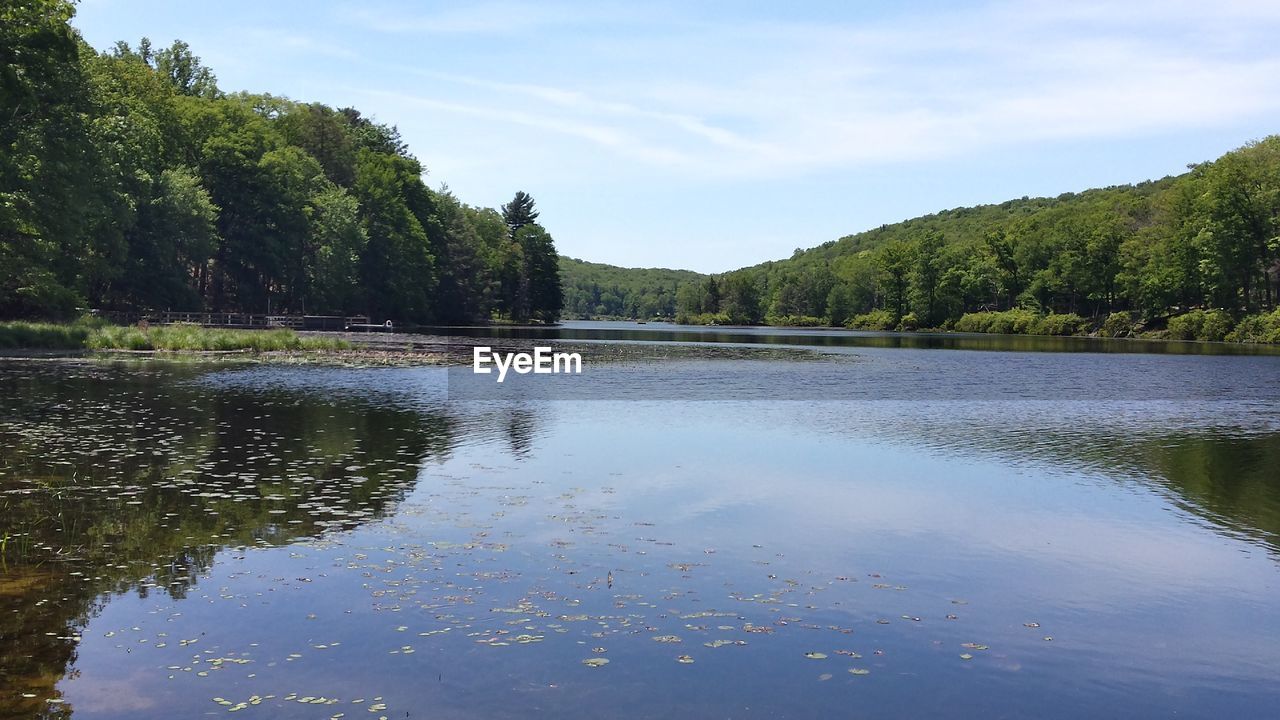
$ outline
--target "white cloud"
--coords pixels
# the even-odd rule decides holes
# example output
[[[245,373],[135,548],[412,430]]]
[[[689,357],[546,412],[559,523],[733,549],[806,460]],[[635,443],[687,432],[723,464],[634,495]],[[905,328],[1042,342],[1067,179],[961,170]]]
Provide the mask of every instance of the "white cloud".
[[[397,94],[402,101],[446,113],[521,127],[511,140],[527,143],[529,130],[585,144],[583,152],[605,151],[623,160],[707,178],[775,176],[960,155],[1039,142],[1127,136],[1226,124],[1280,109],[1280,52],[1270,40],[1280,25],[1276,3],[1223,2],[1212,5],[1176,2],[1124,4],[1070,3],[995,4],[976,10],[896,17],[870,24],[765,23],[758,21],[703,23],[695,15],[660,32],[648,23],[609,35],[607,42],[561,33],[533,46],[597,71],[580,75],[558,71],[559,82],[514,82],[506,77],[399,69],[430,81],[428,88]],[[611,22],[620,16],[616,7],[517,6],[491,4],[427,16],[372,23],[387,29],[432,32],[489,32],[499,20],[534,28]],[[524,74],[537,75],[536,59]]]

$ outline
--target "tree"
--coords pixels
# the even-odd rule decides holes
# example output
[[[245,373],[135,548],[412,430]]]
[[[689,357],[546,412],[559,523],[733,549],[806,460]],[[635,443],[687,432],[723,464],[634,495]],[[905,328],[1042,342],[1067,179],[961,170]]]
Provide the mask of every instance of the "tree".
[[[187,43],[176,39],[169,48],[155,52],[153,57],[149,51],[150,45],[149,40],[143,38],[143,60],[151,60],[155,69],[172,84],[179,94],[203,97],[216,97],[219,93],[214,75],[210,69],[202,65],[199,57],[192,53]]]
[[[68,316],[85,300],[75,291],[77,243],[82,242],[95,159],[87,137],[85,118],[91,116],[91,105],[80,63],[80,46],[68,23],[74,12],[74,4],[61,0],[36,0],[0,5],[0,119],[0,315],[9,317]]]
[[[518,191],[511,202],[501,206],[503,219],[508,228],[510,237],[514,240],[518,231],[525,226],[534,223],[540,214],[534,209],[535,203],[532,197],[523,191]]]
[[[308,242],[305,254],[306,292],[306,308],[311,312],[346,314],[359,311],[362,307],[360,263],[368,242],[368,235],[360,219],[359,203],[346,190],[335,185],[328,185],[312,195],[308,200],[309,218]]]
[[[218,244],[216,225],[219,208],[213,203],[194,172],[186,168],[165,169],[156,181],[151,201],[139,208],[137,239],[133,244],[124,280],[124,293],[132,305],[148,308],[187,310],[200,310],[202,298],[202,282],[206,280],[209,263]]]
[[[517,320],[535,319],[547,323],[558,321],[563,304],[563,293],[560,281],[558,258],[552,237],[537,223],[521,226],[516,235],[516,242],[521,247],[523,262],[521,301],[517,310]]]
[[[897,240],[883,246],[877,258],[877,263],[884,278],[883,285],[885,289],[885,307],[893,313],[895,324],[906,313],[911,268],[914,260],[914,254],[912,246],[904,240]]]
[[[366,306],[370,315],[424,322],[432,320],[430,301],[436,285],[436,264],[426,232],[419,219],[411,210],[405,194],[406,185],[420,183],[420,168],[414,160],[365,150],[360,151],[357,159],[355,192],[368,241],[362,261],[362,278],[366,293]]]

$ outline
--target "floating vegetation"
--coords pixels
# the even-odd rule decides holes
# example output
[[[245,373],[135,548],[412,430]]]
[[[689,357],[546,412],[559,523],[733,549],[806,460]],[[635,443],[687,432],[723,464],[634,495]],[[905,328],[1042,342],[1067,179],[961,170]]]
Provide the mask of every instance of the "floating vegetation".
[[[144,693],[158,680],[231,713],[312,705],[331,718],[352,707],[392,717],[383,698],[341,700],[348,676],[379,679],[423,670],[433,687],[452,688],[458,674],[536,664],[554,688],[577,663],[597,669],[618,658],[629,674],[696,661],[646,643],[743,649],[697,662],[772,673],[790,663],[864,657],[853,649],[817,650],[872,642],[893,650],[908,626],[888,618],[920,623],[951,609],[944,598],[932,606],[889,578],[871,585],[856,566],[824,575],[757,543],[687,543],[650,519],[632,517],[621,502],[628,485],[565,478],[487,459],[470,466],[456,458],[455,418],[427,410],[279,390],[285,371],[254,369],[261,385],[241,387],[242,372],[83,365],[69,378],[51,374],[81,400],[31,394],[29,381],[0,389],[0,403],[12,412],[0,416],[0,514],[6,568],[0,590],[43,612],[42,599],[68,598],[66,614],[33,632],[21,652],[66,658],[71,650],[118,660],[136,673]],[[958,620],[935,628],[941,646],[986,650],[965,636],[1000,637]],[[141,609],[119,623],[93,609],[125,590],[137,591]],[[243,648],[239,634],[209,619],[273,623]],[[307,693],[265,693],[301,678],[313,689]],[[49,685],[18,697],[38,703],[57,697]],[[890,673],[906,672],[880,649],[874,652]],[[841,665],[828,662],[818,680],[830,681]]]
[[[730,645],[742,646],[747,644],[746,640],[737,639],[733,640],[727,639],[719,639],[711,641],[704,642],[703,645],[710,648],[717,648]]]

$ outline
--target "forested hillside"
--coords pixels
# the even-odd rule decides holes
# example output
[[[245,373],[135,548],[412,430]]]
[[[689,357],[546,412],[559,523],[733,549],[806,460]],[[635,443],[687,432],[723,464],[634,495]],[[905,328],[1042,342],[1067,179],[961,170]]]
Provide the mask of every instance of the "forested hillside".
[[[674,318],[677,292],[682,285],[702,282],[706,276],[692,271],[655,268],[625,268],[562,257],[559,262],[565,297],[564,315],[575,318],[622,318],[633,319]]]
[[[218,87],[214,73],[181,41],[159,50],[146,41],[96,53],[69,25],[75,7],[64,0],[37,0],[0,6],[0,317],[69,317],[85,307],[114,310],[192,310],[358,314],[416,322],[459,322],[491,317],[555,321],[562,305],[556,250],[528,195],[520,193],[500,211],[467,206],[447,192],[430,190],[422,181],[423,169],[392,126],[377,122],[353,108],[336,109],[265,94],[229,93]]]
[[[1280,287],[1280,136],[1249,144],[1212,162],[1192,166],[1188,173],[1156,181],[942,212],[848,236],[779,261],[733,271],[682,289],[677,310],[685,322],[824,324],[885,329],[948,328],[970,315],[957,329],[976,329],[1053,314],[1057,326],[1040,329],[1068,334],[1111,320],[1112,330],[1124,330],[1125,318],[1138,325],[1192,312],[1189,332],[1174,321],[1172,333],[1221,340],[1242,315],[1275,309]],[[1272,317],[1273,330],[1280,332],[1280,317]]]

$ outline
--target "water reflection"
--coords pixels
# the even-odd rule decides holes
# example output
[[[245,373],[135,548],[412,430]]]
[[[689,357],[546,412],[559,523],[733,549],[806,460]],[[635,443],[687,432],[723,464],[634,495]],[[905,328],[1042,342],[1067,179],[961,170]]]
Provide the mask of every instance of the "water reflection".
[[[200,370],[178,365],[132,365],[5,363],[0,391],[0,709],[0,717],[61,716],[67,709],[48,704],[65,669],[74,662],[80,629],[112,594],[135,592],[140,598],[156,592],[178,599],[186,597],[222,547],[267,547],[350,527],[387,515],[412,487],[423,463],[448,456],[457,441],[457,422],[449,413],[387,402],[368,403],[263,385],[244,390],[197,382]],[[512,448],[530,444],[534,418],[528,411],[505,430]],[[469,427],[468,433],[504,432],[501,425],[490,431]]]
[[[662,322],[642,323],[615,321],[566,321],[558,326],[485,326],[466,328],[426,328],[422,330],[465,337],[534,340],[554,339],[574,341],[751,344],[859,348],[1035,352],[1144,353],[1186,355],[1278,355],[1280,350],[1277,346],[1238,344],[1079,337],[1064,337],[954,333],[906,333],[814,328],[782,328],[751,326],[688,326]]]
[[[71,688],[85,717],[193,716],[269,690],[295,703],[271,716],[361,715],[382,700],[371,679],[399,694],[395,715],[427,708],[440,717],[725,715],[837,716],[855,702],[872,714],[936,712],[940,696],[971,716],[1234,712],[1249,716],[1278,698],[1257,682],[1274,668],[1274,649],[1247,640],[1274,628],[1274,562],[1262,569],[1231,559],[1243,549],[1275,548],[1280,524],[1280,415],[1265,393],[1278,371],[1256,359],[1208,358],[1198,371],[1183,358],[1071,364],[1071,378],[1094,374],[1134,391],[1149,377],[1205,378],[1187,391],[1202,400],[937,400],[941,384],[964,377],[980,386],[986,357],[935,352],[933,373],[912,350],[771,369],[768,383],[902,383],[859,402],[461,402],[449,399],[444,371],[435,370],[7,363],[0,372],[0,531],[6,539],[0,581],[0,717],[67,717],[71,707],[46,702]],[[625,364],[610,369],[618,385],[693,397],[706,378],[676,362],[637,374]],[[725,396],[761,384],[760,366],[735,360],[715,375]],[[1175,633],[1196,649],[1176,668],[1138,651]],[[299,685],[368,702],[356,708],[298,706]],[[208,662],[250,658],[243,674],[193,678]],[[1184,509],[1232,546],[1168,514]],[[151,649],[196,639],[205,628],[212,647]],[[1028,366],[1027,383],[1053,362],[1043,355]],[[581,665],[590,656],[612,660],[600,669]],[[1219,383],[1250,389],[1221,397]]]

